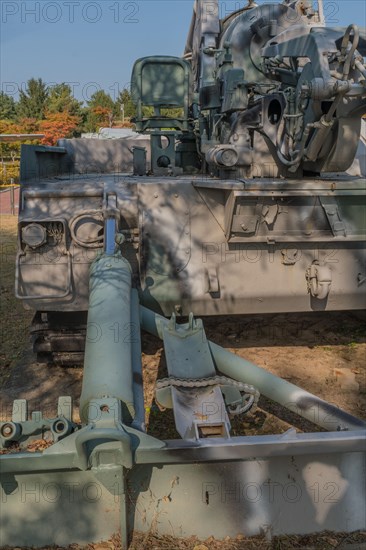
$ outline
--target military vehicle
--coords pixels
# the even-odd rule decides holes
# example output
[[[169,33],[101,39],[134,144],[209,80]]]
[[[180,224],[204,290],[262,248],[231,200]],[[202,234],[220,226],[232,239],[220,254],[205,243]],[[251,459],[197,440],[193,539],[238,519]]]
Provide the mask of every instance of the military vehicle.
[[[16,292],[26,305],[37,311],[33,329],[39,359],[71,364],[82,360],[88,304],[88,269],[96,254],[103,250],[105,219],[116,224],[116,231],[124,235],[124,250],[133,268],[133,275],[141,303],[163,314],[208,315],[351,309],[365,308],[364,204],[364,179],[345,175],[355,156],[359,142],[362,116],[366,109],[365,97],[364,34],[353,24],[346,29],[325,27],[309,2],[288,2],[258,6],[253,3],[219,21],[216,3],[197,2],[183,58],[161,56],[138,59],[132,72],[132,95],[137,105],[136,130],[145,134],[140,140],[62,140],[57,148],[26,146],[22,152],[22,181]],[[148,106],[153,114],[143,117]]]
[[[346,28],[325,26],[320,1],[316,10],[308,0],[248,5],[220,20],[218,0],[196,0],[184,56],[147,56],[134,63],[131,90],[136,107],[135,127],[142,139],[101,140],[85,139],[61,140],[57,147],[27,146],[22,147],[18,253],[16,263],[16,295],[36,312],[32,329],[39,360],[70,365],[85,360],[79,426],[72,421],[70,399],[60,398],[58,418],[46,420],[37,411],[29,420],[22,401],[16,402],[12,421],[0,425],[3,446],[50,431],[55,443],[42,454],[30,457],[25,453],[1,456],[12,526],[22,519],[20,483],[63,484],[77,483],[77,498],[71,503],[61,491],[55,520],[49,522],[50,502],[33,507],[36,526],[47,518],[47,529],[41,533],[26,527],[13,538],[18,546],[26,535],[36,544],[100,540],[120,527],[125,548],[132,528],[203,536],[270,533],[307,533],[324,529],[350,531],[365,528],[364,485],[357,480],[363,475],[365,423],[207,341],[201,321],[194,316],[361,309],[365,307],[365,179],[347,174],[359,145],[361,121],[366,109],[365,30],[352,23]],[[181,440],[161,441],[144,432],[141,374],[140,326],[163,338],[169,377],[158,382],[156,397],[161,406],[172,408]],[[252,412],[260,393],[320,425],[327,432],[246,437],[230,437],[230,416]],[[290,478],[303,497],[273,498],[273,483],[283,491]],[[98,490],[98,502],[88,500],[86,487],[93,482]],[[54,530],[72,518],[73,526],[52,539]],[[334,483],[338,498],[328,501],[323,492]],[[308,496],[321,479],[322,499]],[[257,499],[248,498],[248,485],[261,493]],[[239,491],[233,500],[225,498],[232,485]],[[15,532],[8,527],[5,542]]]

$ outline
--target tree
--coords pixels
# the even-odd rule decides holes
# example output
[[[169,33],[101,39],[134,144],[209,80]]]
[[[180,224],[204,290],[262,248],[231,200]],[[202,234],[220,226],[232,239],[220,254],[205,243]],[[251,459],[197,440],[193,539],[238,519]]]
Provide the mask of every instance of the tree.
[[[127,118],[133,118],[136,114],[136,108],[132,100],[131,94],[129,90],[125,87],[120,93],[116,101],[119,113],[123,114],[122,118],[126,117]]]
[[[35,118],[24,117],[24,118],[19,119],[18,124],[19,129],[20,127],[19,133],[28,134],[35,134],[39,133],[39,123],[40,121]]]
[[[0,142],[0,185],[9,185],[12,181],[16,183],[19,181],[19,176],[20,162],[19,163],[21,142]],[[21,128],[11,120],[7,119],[8,120],[0,120],[0,134],[17,134],[21,132]]]
[[[49,90],[48,88],[41,78],[37,79],[37,80],[33,78],[28,81],[26,91],[21,90],[19,100],[17,112],[20,118],[34,118],[38,120],[44,119],[46,110],[46,105],[49,94]]]
[[[20,153],[20,142],[0,142],[0,162],[3,163],[17,157],[19,157]],[[20,127],[8,119],[6,120],[0,120],[0,134],[16,134],[20,133]]]
[[[109,109],[114,112],[115,112],[115,105],[110,95],[108,94],[103,90],[98,90],[93,94],[88,102],[88,107],[91,109],[98,107],[108,108]]]
[[[46,119],[39,122],[39,131],[45,135],[44,139],[42,140],[44,144],[51,145],[55,145],[59,139],[73,137],[80,122],[80,118],[63,111],[62,113],[48,113]]]
[[[86,125],[86,131],[95,132],[99,126],[106,126],[113,127],[113,122],[118,112],[118,108],[109,95],[104,90],[99,90],[93,94],[88,102]]]
[[[67,113],[73,116],[80,116],[81,113],[82,103],[75,99],[72,93],[71,87],[65,83],[60,83],[62,84],[57,84],[50,89],[49,94],[46,105],[47,113]]]
[[[0,119],[3,120],[12,120],[15,118],[16,114],[16,103],[13,98],[14,97],[9,96],[2,91],[0,93]]]

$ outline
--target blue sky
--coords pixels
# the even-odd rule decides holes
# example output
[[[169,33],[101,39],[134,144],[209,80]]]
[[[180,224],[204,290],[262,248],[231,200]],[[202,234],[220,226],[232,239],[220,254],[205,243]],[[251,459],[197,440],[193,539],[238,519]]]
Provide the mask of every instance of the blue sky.
[[[158,54],[182,55],[192,13],[193,0],[100,0],[96,1],[82,0],[0,0],[1,11],[0,30],[1,39],[0,72],[1,89],[11,96],[32,77],[40,77],[49,84],[63,82],[69,82],[77,98],[86,100],[98,89],[104,88],[114,99],[129,82],[133,62],[139,57]],[[365,2],[361,0],[324,0],[324,10],[330,26],[346,25],[352,22],[365,26]],[[221,1],[221,16],[225,15],[245,4],[236,0]]]

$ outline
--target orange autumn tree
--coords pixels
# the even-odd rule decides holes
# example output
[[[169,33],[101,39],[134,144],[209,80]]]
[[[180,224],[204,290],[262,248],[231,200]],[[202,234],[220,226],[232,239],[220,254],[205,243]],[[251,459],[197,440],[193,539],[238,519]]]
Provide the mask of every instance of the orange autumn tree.
[[[21,143],[35,144],[40,142],[36,140],[27,140],[23,137],[18,141],[4,142],[0,142],[0,186],[4,185],[8,186],[11,182],[18,183],[19,181]],[[33,118],[21,118],[16,122],[12,120],[0,120],[0,134],[35,134],[39,133],[39,121]]]
[[[41,143],[48,145],[55,145],[59,139],[72,137],[76,129],[80,123],[80,117],[64,112],[58,112],[56,113],[47,113],[45,119],[39,122],[38,126],[41,133],[45,135],[45,136]]]
[[[114,116],[113,111],[110,109],[106,107],[100,106],[96,106],[96,107],[92,109],[92,112],[95,117],[96,122],[101,125],[105,126],[112,127]]]
[[[85,130],[88,132],[96,132],[100,126],[107,126],[112,127],[114,120],[118,113],[118,107],[109,94],[108,94],[103,90],[98,90],[89,98],[87,105],[87,114],[85,124]]]
[[[26,134],[39,133],[39,122],[37,119],[33,118],[21,118],[18,125],[20,129],[20,133]]]

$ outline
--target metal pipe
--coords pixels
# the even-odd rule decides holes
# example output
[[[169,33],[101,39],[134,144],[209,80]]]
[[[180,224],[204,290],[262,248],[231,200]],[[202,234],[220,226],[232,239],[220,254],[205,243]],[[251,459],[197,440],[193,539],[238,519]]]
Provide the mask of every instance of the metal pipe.
[[[122,405],[122,418],[124,423],[130,424],[135,416],[133,393],[133,379],[131,337],[131,268],[128,262],[120,255],[109,256],[103,255],[92,264],[90,276],[90,285],[88,318],[82,390],[80,401],[80,416],[83,422],[89,422],[88,411],[90,401],[110,397],[118,398]]]
[[[14,215],[15,213],[15,197],[13,184],[10,188],[10,203],[11,215]],[[12,181],[13,183],[13,180]]]
[[[263,395],[328,431],[366,429],[366,423],[331,404],[289,382],[280,378],[209,341],[209,346],[218,370],[233,378],[256,386]]]
[[[327,120],[327,115],[323,115],[320,120],[314,124],[315,132],[305,152],[306,158],[311,161],[316,162],[319,152],[325,141],[334,123],[335,119]],[[338,101],[340,96],[337,96],[332,105],[333,107]],[[317,124],[316,128],[315,124]]]
[[[225,375],[239,381],[253,385],[265,396],[313,423],[329,431],[366,429],[366,423],[344,411],[291,383],[276,376],[248,361],[226,350],[210,341],[207,342],[218,370]],[[162,325],[168,323],[167,319],[140,305],[141,328],[162,339]]]
[[[116,228],[116,221],[114,217],[107,217],[106,221],[105,222],[105,254],[112,256],[114,253],[116,246],[115,242]]]
[[[23,188],[23,198],[26,199],[43,198],[41,199],[48,198],[56,199],[59,198],[99,198],[103,196],[103,187],[101,187],[99,191],[95,188],[99,184],[93,181],[93,189],[85,189],[85,187],[81,188],[77,190],[63,189],[63,190],[58,188],[50,190],[41,190],[37,189],[29,190]],[[76,179],[80,181],[82,180],[82,176]]]
[[[341,44],[341,55],[344,59],[343,74],[343,80],[347,80],[348,78],[354,53],[358,47],[359,39],[359,30],[358,26],[354,24],[350,24],[347,28]],[[353,30],[353,40],[351,44],[351,47],[347,53],[347,47],[350,41],[350,35]]]
[[[131,335],[132,366],[133,374],[133,391],[135,411],[135,418],[131,426],[141,431],[146,431],[145,420],[144,395],[143,388],[142,366],[141,353],[141,336],[139,316],[139,299],[137,290],[133,288],[131,295],[131,325],[130,323]]]
[[[318,0],[317,5],[318,3],[318,11],[319,23],[321,26],[325,26],[325,22],[324,9],[323,0]]]
[[[356,59],[354,63],[355,63],[355,66],[365,79],[366,79],[366,69],[362,62],[358,59]]]

